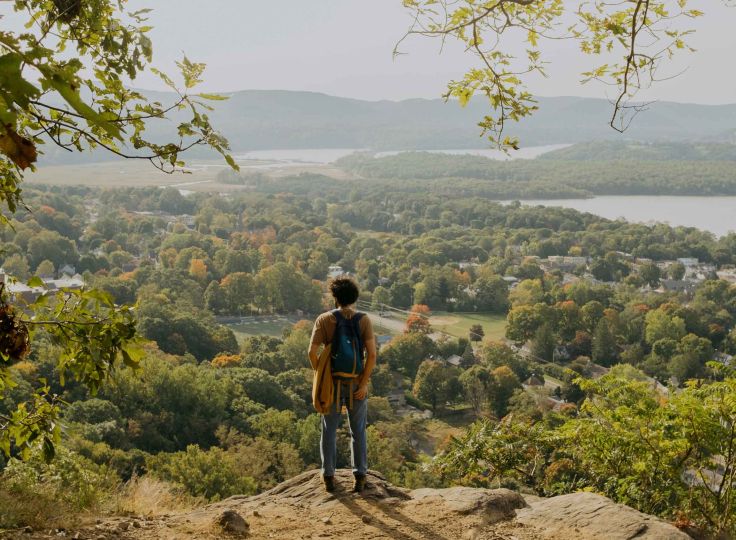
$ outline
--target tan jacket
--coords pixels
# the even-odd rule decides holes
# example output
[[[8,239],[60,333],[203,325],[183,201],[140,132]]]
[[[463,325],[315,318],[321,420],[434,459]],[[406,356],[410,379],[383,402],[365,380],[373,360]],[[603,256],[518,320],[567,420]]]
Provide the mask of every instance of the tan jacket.
[[[319,414],[329,414],[334,400],[334,387],[331,370],[331,345],[327,344],[323,349],[318,359],[317,365],[311,364],[314,371],[312,394],[312,399],[314,407]]]

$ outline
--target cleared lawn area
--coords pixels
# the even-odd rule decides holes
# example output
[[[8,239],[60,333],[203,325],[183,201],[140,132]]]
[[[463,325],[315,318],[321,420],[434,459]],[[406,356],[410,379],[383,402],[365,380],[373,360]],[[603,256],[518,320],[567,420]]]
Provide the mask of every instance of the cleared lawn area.
[[[298,321],[298,317],[272,316],[267,316],[263,317],[249,317],[245,320],[241,322],[227,324],[226,326],[232,330],[238,340],[241,340],[250,337],[262,335],[277,337],[281,337],[284,329],[291,326]]]
[[[223,192],[247,190],[246,186],[219,183],[217,176],[219,172],[230,167],[222,160],[191,159],[187,161],[187,175],[179,174],[170,175],[160,171],[144,161],[120,160],[97,163],[41,166],[34,172],[27,174],[23,179],[29,184],[102,186],[107,187],[123,187],[170,186],[196,192]],[[344,171],[329,165],[306,164],[302,165],[289,164],[282,166],[276,161],[250,159],[239,162],[242,171],[256,171],[263,172],[272,177],[295,176],[302,172],[311,172],[323,174],[342,180],[348,179]]]
[[[450,334],[457,337],[468,337],[470,328],[473,324],[481,324],[485,333],[485,339],[499,340],[505,337],[506,316],[497,314],[471,313],[455,313],[435,311],[430,318],[430,323],[434,329]]]

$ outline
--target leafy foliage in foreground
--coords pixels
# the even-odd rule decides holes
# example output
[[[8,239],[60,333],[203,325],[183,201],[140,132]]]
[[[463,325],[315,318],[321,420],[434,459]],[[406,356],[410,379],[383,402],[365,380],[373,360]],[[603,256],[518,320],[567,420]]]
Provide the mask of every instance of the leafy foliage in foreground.
[[[125,79],[133,80],[151,61],[152,47],[145,21],[147,10],[125,13],[125,0],[72,1],[16,0],[12,9],[27,16],[28,22],[22,31],[0,30],[0,226],[9,226],[5,208],[13,215],[23,203],[21,192],[22,172],[34,166],[42,145],[50,142],[70,152],[102,148],[121,157],[147,160],[163,171],[171,172],[184,166],[179,154],[195,145],[208,145],[222,154],[234,168],[234,162],[226,154],[227,142],[215,132],[203,110],[207,108],[202,99],[221,99],[210,95],[189,96],[189,92],[199,81],[205,66],[185,59],[179,64],[185,90],[180,91],[169,77],[157,72],[166,84],[177,92],[178,100],[168,108],[124,86]],[[0,401],[15,384],[10,368],[28,355],[32,336],[41,330],[59,350],[56,374],[62,386],[68,373],[95,393],[118,362],[134,368],[139,359],[133,309],[115,306],[112,296],[94,291],[63,291],[52,297],[45,293],[33,304],[13,309],[0,289],[0,328],[4,332],[0,346]],[[58,418],[60,399],[50,388],[53,381],[39,380],[35,394],[8,414],[0,415],[0,452],[6,456],[27,457],[35,443],[41,442],[45,459],[51,459],[59,435]],[[145,135],[147,124],[175,110],[190,112],[190,120],[178,123],[172,144],[149,140]],[[66,241],[47,254],[49,258],[74,257],[77,252],[73,242]],[[45,240],[61,239],[58,233],[28,240],[31,257],[44,251]],[[29,280],[28,287],[43,287],[43,282],[36,278]],[[74,223],[61,221],[62,228],[74,231]],[[37,265],[47,271],[53,263]],[[20,273],[28,273],[21,262]]]
[[[551,413],[542,422],[512,414],[499,423],[484,421],[476,423],[462,436],[453,440],[445,453],[436,460],[435,466],[443,476],[465,484],[485,486],[500,482],[516,482],[534,488],[542,495],[555,495],[583,489],[597,492],[640,510],[701,527],[715,533],[736,533],[736,378],[731,373],[720,381],[707,384],[693,380],[683,389],[662,394],[633,370],[617,368],[595,381],[576,380],[588,395],[577,413],[573,408],[564,413]]]
[[[39,333],[43,333],[46,339],[57,347],[56,373],[62,386],[69,374],[95,394],[116,364],[123,364],[132,368],[136,368],[142,354],[136,334],[136,320],[132,308],[115,306],[110,295],[102,291],[60,291],[54,295],[43,294],[32,304],[27,307],[29,315],[11,309],[4,298],[0,298],[6,319],[12,318],[14,325],[3,338],[28,341]],[[0,452],[5,455],[25,458],[29,456],[35,444],[41,442],[45,459],[54,457],[54,446],[60,435],[58,420],[62,399],[54,392],[46,379],[40,378],[35,392],[29,401],[19,403],[16,409],[8,414],[0,414]],[[0,399],[5,396],[6,391],[16,386],[11,367],[23,361],[31,347],[27,346],[21,349],[0,351]],[[41,281],[35,278],[28,285],[40,287]]]
[[[152,44],[147,34],[152,27],[145,25],[147,9],[129,13],[124,10],[125,1],[68,2],[35,0],[16,0],[14,10],[27,16],[28,22],[22,32],[0,31],[0,155],[0,202],[5,203],[12,214],[21,202],[21,171],[33,166],[43,144],[51,142],[70,152],[101,148],[122,157],[148,160],[162,170],[171,171],[184,166],[179,154],[195,145],[208,145],[225,156],[227,142],[215,132],[203,110],[208,108],[203,99],[222,99],[211,95],[190,96],[189,92],[200,80],[204,67],[185,58],[179,64],[185,90],[180,90],[169,76],[152,69],[177,95],[177,101],[169,106],[148,100],[144,95],[125,86],[124,79],[135,80],[138,74],[147,69],[152,56]],[[189,111],[190,119],[180,122],[172,135],[178,142],[163,143],[145,138],[147,123],[164,118],[172,111]]]
[[[622,3],[597,0],[582,2],[564,2],[560,0],[503,0],[493,1],[471,0],[403,0],[403,5],[411,14],[413,22],[407,34],[433,37],[443,40],[457,40],[468,52],[476,57],[477,65],[467,71],[461,79],[450,81],[445,98],[455,98],[463,107],[476,95],[483,95],[493,111],[479,122],[482,132],[495,144],[516,147],[518,140],[505,135],[506,124],[527,117],[537,110],[536,101],[524,84],[528,77],[545,74],[544,48],[540,44],[548,40],[575,39],[579,41],[581,53],[602,58],[599,64],[582,74],[584,83],[593,80],[602,81],[615,88],[616,95],[610,126],[619,131],[624,131],[636,113],[644,107],[631,102],[639,90],[656,82],[659,67],[679,52],[690,50],[687,40],[692,31],[687,25],[690,20],[704,15],[702,11],[690,8],[689,0],[680,0],[676,3],[650,0],[634,0]],[[525,53],[519,54],[510,52],[520,41]]]

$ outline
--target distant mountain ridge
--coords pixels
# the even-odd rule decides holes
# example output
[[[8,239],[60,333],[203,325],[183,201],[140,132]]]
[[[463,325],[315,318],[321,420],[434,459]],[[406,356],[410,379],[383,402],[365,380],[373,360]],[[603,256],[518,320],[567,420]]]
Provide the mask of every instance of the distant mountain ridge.
[[[231,99],[213,103],[216,109],[209,114],[213,124],[228,138],[235,153],[253,150],[311,148],[347,148],[384,150],[461,149],[486,147],[489,143],[481,137],[477,124],[490,109],[483,98],[474,99],[465,109],[453,102],[447,103],[440,99],[412,99],[400,101],[369,101],[331,96],[319,93],[276,90],[245,90],[226,94]],[[715,106],[661,102],[653,104],[635,118],[630,128],[622,136],[607,125],[613,107],[607,100],[575,97],[539,97],[539,110],[531,117],[517,124],[509,124],[507,132],[520,138],[523,146],[586,142],[593,140],[635,140],[653,142],[699,140],[728,140],[736,129],[736,104]],[[44,163],[98,161],[106,156],[99,151],[89,156],[74,155],[48,146]],[[175,128],[171,122],[164,122],[151,127],[150,136],[158,141],[172,137]],[[173,100],[173,94],[162,92],[145,92],[150,96],[165,103]],[[199,148],[192,156],[203,157],[209,153]]]

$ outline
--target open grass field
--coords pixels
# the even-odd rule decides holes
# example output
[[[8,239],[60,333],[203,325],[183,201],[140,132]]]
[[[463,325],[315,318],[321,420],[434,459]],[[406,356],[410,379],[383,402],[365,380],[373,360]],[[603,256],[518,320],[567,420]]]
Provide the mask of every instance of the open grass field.
[[[134,161],[113,161],[104,163],[72,165],[42,166],[33,173],[26,176],[26,181],[31,184],[62,185],[80,185],[92,187],[130,187],[173,186],[178,187],[185,183],[194,186],[205,186],[215,180],[217,173],[223,168],[213,163],[204,163],[192,168],[191,174],[166,174],[156,169],[146,162]],[[199,184],[190,184],[194,182]]]
[[[433,329],[458,337],[468,337],[470,328],[473,324],[481,324],[485,333],[485,339],[502,340],[505,335],[506,318],[505,315],[477,313],[455,313],[434,311],[429,319]]]
[[[299,321],[298,317],[292,316],[265,316],[261,317],[247,317],[241,322],[227,324],[226,326],[231,329],[239,341],[250,337],[262,335],[277,337],[282,337],[284,329],[289,327]]]
[[[219,172],[228,168],[224,161],[210,160],[193,160],[187,163],[186,174],[180,172],[169,174],[159,171],[147,162],[132,160],[118,160],[100,163],[40,166],[36,171],[25,176],[25,181],[31,184],[56,185],[71,185],[93,187],[174,187],[193,192],[229,192],[247,189],[243,186],[219,183],[216,178]],[[276,162],[250,159],[239,163],[242,171],[262,172],[275,179],[286,176],[297,175],[304,172],[322,174],[342,180],[352,177],[333,165],[309,164],[283,164]]]

